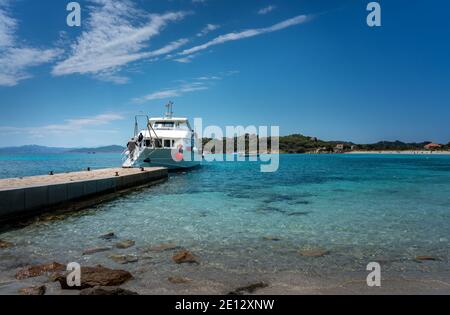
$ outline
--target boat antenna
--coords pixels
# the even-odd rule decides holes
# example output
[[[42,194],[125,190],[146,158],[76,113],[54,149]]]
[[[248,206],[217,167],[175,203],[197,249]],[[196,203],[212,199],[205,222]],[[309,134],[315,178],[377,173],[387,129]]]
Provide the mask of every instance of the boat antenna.
[[[167,118],[172,118],[173,116],[173,102],[169,101],[171,102],[167,102],[169,103],[165,105],[167,109],[165,116]]]

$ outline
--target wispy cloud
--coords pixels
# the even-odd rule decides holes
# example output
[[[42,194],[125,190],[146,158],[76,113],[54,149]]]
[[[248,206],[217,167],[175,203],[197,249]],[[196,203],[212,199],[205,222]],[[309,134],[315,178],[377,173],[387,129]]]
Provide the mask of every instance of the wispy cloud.
[[[186,56],[173,59],[175,61],[181,63],[188,63],[192,62],[192,60],[196,57],[197,57],[198,54],[192,54],[187,56]]]
[[[170,12],[162,14],[150,14],[137,9],[131,1],[127,0],[122,1],[106,0],[90,0],[94,4],[90,11],[90,15],[87,21],[87,30],[83,32],[71,47],[70,55],[64,60],[55,65],[52,72],[55,76],[74,74],[90,74],[103,79],[111,78],[117,82],[117,78],[123,81],[123,77],[116,75],[123,67],[132,62],[165,54],[177,49],[187,43],[187,39],[180,39],[154,51],[147,51],[150,39],[158,35],[169,23],[181,20],[189,13],[185,12]]]
[[[35,127],[20,127],[0,126],[0,132],[3,134],[11,134],[26,135],[38,138],[53,135],[72,134],[88,132],[96,127],[104,126],[112,122],[124,119],[122,115],[114,113],[107,113],[91,117],[68,119],[64,121],[64,124],[53,124]]]
[[[214,31],[220,28],[220,25],[212,24],[207,24],[197,35],[197,37],[201,37],[206,35],[213,31]]]
[[[192,83],[184,83],[177,87],[173,88],[169,88],[158,91],[153,92],[145,96],[133,99],[133,102],[138,103],[143,103],[148,101],[165,99],[178,97],[184,94],[199,91],[206,90],[210,87],[204,82],[194,82]]]
[[[265,15],[271,12],[276,9],[276,6],[274,5],[271,5],[267,6],[258,10],[258,14],[261,15]]]
[[[41,65],[49,62],[55,59],[62,51],[58,49],[43,49],[30,47],[18,41],[16,34],[18,22],[9,14],[9,1],[2,0],[0,3],[0,86],[15,86],[21,81],[31,77],[32,76],[28,71],[29,68]]]
[[[187,93],[199,91],[208,90],[214,83],[216,81],[235,75],[239,73],[239,71],[232,70],[234,71],[230,71],[222,72],[217,75],[207,75],[191,79],[191,83],[183,80],[178,80],[175,82],[179,82],[179,86],[164,89],[157,91],[151,93],[142,97],[136,98],[132,100],[135,103],[143,103],[148,101],[159,100],[167,100],[171,98],[179,97]]]
[[[186,49],[179,53],[179,55],[184,56],[190,55],[209,48],[213,46],[223,44],[227,42],[239,40],[277,31],[296,25],[302,24],[306,22],[311,18],[307,15],[300,15],[276,24],[269,27],[263,28],[249,29],[239,32],[234,32],[218,36],[214,39],[201,45]]]

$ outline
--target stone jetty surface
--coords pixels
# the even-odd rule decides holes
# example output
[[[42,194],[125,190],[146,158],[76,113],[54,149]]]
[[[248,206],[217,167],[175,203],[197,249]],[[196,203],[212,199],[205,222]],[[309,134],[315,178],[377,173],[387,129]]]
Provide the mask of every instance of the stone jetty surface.
[[[56,174],[49,171],[48,175],[6,179],[0,179],[0,221],[16,220],[24,217],[28,217],[44,212],[48,212],[54,209],[64,209],[77,210],[103,201],[107,196],[111,198],[132,188],[156,183],[169,177],[167,168],[155,167],[148,168],[114,168]]]

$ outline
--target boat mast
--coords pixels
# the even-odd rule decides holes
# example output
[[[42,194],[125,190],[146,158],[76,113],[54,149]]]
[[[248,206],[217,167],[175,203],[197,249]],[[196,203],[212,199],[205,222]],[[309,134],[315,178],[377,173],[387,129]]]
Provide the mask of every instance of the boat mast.
[[[173,102],[170,101],[169,103],[165,105],[167,109],[165,116],[165,118],[171,119],[173,116]]]

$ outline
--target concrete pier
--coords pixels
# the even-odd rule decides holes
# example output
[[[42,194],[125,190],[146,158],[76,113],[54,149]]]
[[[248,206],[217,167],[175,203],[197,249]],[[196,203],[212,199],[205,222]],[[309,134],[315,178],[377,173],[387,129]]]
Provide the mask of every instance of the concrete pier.
[[[40,176],[6,179],[0,179],[0,222],[13,220],[31,216],[45,212],[67,208],[74,210],[92,205],[100,202],[107,197],[111,198],[131,188],[153,184],[168,178],[168,172],[166,168],[154,167],[142,169],[128,168],[114,168]]]

